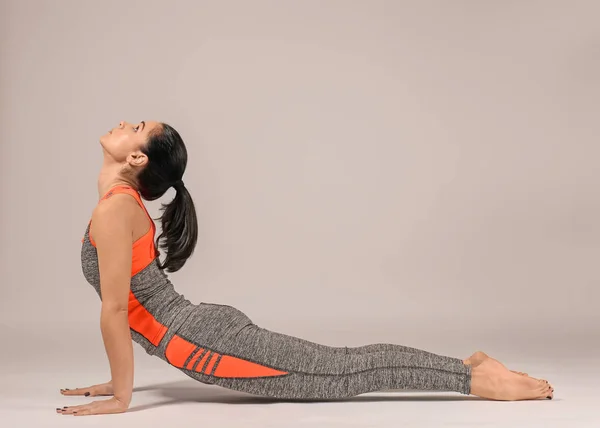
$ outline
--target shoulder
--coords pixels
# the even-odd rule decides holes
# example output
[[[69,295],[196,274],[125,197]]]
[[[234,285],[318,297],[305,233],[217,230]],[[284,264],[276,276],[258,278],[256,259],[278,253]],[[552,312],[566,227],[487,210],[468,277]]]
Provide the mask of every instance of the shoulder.
[[[93,211],[92,216],[92,220],[96,233],[104,228],[117,229],[128,228],[132,227],[138,205],[137,201],[131,195],[124,193],[117,193],[99,202]]]

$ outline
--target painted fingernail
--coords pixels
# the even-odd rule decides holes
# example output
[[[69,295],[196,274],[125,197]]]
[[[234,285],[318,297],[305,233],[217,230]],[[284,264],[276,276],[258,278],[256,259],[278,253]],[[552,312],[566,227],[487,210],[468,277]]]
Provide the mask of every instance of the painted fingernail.
[[[87,392],[83,395],[85,396],[89,396],[90,394],[90,392]]]

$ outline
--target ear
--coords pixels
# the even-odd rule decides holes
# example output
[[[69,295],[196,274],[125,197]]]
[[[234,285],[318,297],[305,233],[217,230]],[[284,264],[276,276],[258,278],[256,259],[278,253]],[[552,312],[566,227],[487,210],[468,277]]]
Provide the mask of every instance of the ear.
[[[148,162],[148,159],[146,155],[140,151],[139,151],[132,153],[127,156],[127,163],[133,167],[141,167],[145,166]]]

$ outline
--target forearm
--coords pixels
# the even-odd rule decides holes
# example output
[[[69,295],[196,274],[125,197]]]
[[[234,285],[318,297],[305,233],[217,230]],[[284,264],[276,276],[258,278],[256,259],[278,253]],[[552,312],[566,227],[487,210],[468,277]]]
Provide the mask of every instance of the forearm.
[[[101,330],[106,352],[108,357],[110,366],[112,383],[115,398],[129,405],[132,397],[134,368],[133,359],[133,348],[128,318],[128,314],[126,309],[115,308],[103,304],[101,312]]]

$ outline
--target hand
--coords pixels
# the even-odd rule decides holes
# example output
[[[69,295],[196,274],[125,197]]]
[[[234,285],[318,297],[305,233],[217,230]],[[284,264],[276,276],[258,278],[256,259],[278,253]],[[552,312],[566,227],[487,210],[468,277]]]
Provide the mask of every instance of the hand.
[[[61,389],[60,391],[62,395],[69,396],[100,396],[110,396],[114,395],[112,381],[107,382],[107,383],[90,386],[90,387],[72,389]]]
[[[123,413],[129,408],[129,404],[121,401],[114,397],[106,400],[90,402],[92,403],[76,406],[67,406],[61,409],[57,407],[56,412],[65,415],[81,416],[92,415]]]

